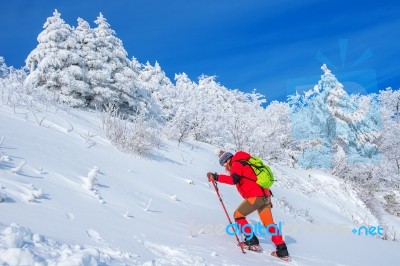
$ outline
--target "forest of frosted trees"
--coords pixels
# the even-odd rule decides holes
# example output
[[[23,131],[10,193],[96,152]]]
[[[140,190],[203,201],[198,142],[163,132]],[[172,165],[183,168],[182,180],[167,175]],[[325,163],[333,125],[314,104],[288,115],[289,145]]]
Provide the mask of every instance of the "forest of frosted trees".
[[[356,185],[366,203],[375,208],[381,208],[400,218],[400,90],[385,88],[378,93],[363,95],[349,95],[327,66],[323,65],[321,78],[312,90],[299,94],[289,95],[286,102],[273,101],[267,105],[263,95],[228,89],[216,81],[216,77],[203,75],[193,82],[185,73],[176,74],[173,82],[167,77],[159,64],[141,63],[134,57],[129,59],[121,40],[101,13],[95,21],[95,28],[82,18],[78,18],[76,28],[66,24],[57,10],[44,23],[43,31],[37,36],[38,46],[27,56],[25,68],[17,69],[6,65],[6,60],[0,56],[0,78],[1,104],[16,108],[23,106],[35,112],[44,112],[48,105],[66,106],[99,112],[99,117],[106,136],[122,151],[145,155],[158,148],[163,137],[179,142],[193,139],[234,151],[245,150],[270,162],[305,168],[322,168]]]

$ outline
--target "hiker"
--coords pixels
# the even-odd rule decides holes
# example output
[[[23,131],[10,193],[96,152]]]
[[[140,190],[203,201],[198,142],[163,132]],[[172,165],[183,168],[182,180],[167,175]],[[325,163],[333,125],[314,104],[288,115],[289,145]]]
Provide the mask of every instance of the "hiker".
[[[242,162],[249,160],[251,156],[250,154],[243,151],[240,151],[234,154],[224,151],[217,151],[220,165],[230,174],[228,175],[213,173],[207,173],[208,180],[232,185],[236,185],[238,191],[244,199],[242,203],[239,204],[233,215],[236,223],[249,235],[250,239],[246,238],[244,242],[240,243],[241,246],[255,251],[260,251],[259,242],[257,236],[253,233],[251,238],[251,228],[250,230],[249,226],[243,227],[248,224],[246,216],[257,210],[259,216],[263,225],[268,228],[272,241],[276,247],[276,251],[271,254],[280,258],[288,258],[289,254],[285,243],[280,232],[275,232],[276,226],[266,226],[275,224],[273,218],[271,211],[272,206],[271,199],[272,194],[270,189],[263,188],[256,183],[257,177],[251,166]]]

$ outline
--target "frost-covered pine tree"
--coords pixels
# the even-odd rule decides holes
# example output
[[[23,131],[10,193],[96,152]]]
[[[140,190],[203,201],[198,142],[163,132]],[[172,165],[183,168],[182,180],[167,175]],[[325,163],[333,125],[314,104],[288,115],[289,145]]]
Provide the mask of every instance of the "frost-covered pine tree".
[[[152,97],[151,91],[142,81],[140,76],[144,70],[144,66],[133,56],[129,62],[129,66],[133,73],[131,74],[133,78],[134,87],[136,91],[136,96],[140,101],[142,108],[153,118],[160,121],[162,116],[162,110],[161,106],[156,102],[158,101]]]
[[[90,87],[93,92],[93,96],[90,102],[90,106],[102,109],[109,104],[118,107],[121,112],[126,113],[133,114],[137,112],[148,112],[148,107],[152,104],[148,93],[144,90],[136,86],[137,73],[130,68],[131,63],[127,58],[127,53],[123,46],[122,41],[116,37],[115,31],[111,29],[109,24],[101,13],[94,22],[98,26],[91,31],[87,31],[88,34],[82,47],[85,52],[83,55],[88,67],[87,76]]]
[[[195,82],[194,82],[190,79],[186,73],[183,73],[179,74],[175,74],[175,86],[181,91],[192,91],[196,86]]]
[[[170,80],[166,75],[157,61],[153,67],[148,61],[143,67],[140,72],[139,77],[138,85],[143,88],[147,90],[151,93],[151,97],[155,100],[156,104],[161,108],[161,117],[167,121],[171,119],[176,111],[176,105],[177,93],[174,86]]]
[[[91,28],[89,23],[83,19],[81,18],[77,18],[78,25],[74,30],[74,31],[76,35],[78,46],[78,51],[82,58],[87,59],[90,54],[91,48],[94,48],[87,44],[94,40],[94,32]]]
[[[348,95],[345,91],[342,85],[324,64],[322,68],[324,73],[314,90],[308,91],[303,95],[293,96],[290,101],[291,107],[292,126],[295,139],[307,141],[317,140],[318,147],[305,151],[300,158],[300,162],[307,167],[323,167],[328,168],[333,167],[336,162],[343,161],[342,156],[335,156],[336,150],[342,155],[344,150],[346,156],[347,163],[374,162],[379,158],[377,144],[380,139],[380,125],[379,110],[377,102],[374,97],[368,96],[352,95]],[[308,126],[310,130],[306,130]]]
[[[379,103],[376,95],[349,95],[344,91],[343,86],[339,85],[334,87],[330,92],[327,101],[327,105],[330,112],[335,119],[337,131],[335,137],[339,140],[338,145],[342,145],[346,152],[348,162],[353,164],[356,163],[376,163],[379,158],[378,149],[378,145],[381,139],[381,117],[379,109]]]
[[[4,57],[0,56],[0,78],[4,78],[7,74],[7,65],[6,65]]]
[[[79,48],[76,36],[70,26],[64,22],[59,12],[55,10],[52,17],[48,18],[43,27],[44,29],[38,36],[38,45],[28,56],[26,60],[26,66],[30,69],[30,73],[27,78],[25,84],[29,87],[41,89],[56,93],[59,100],[71,106],[78,107],[86,106],[89,92],[89,87],[85,78],[85,72],[83,60],[77,52]]]
[[[113,52],[114,48],[116,50],[122,46],[122,42],[114,36],[114,31],[109,26],[102,14],[100,12],[100,16],[95,21],[97,28],[93,29],[93,31],[87,31],[88,35],[84,37],[86,40],[81,48],[88,53],[83,53],[88,69],[87,74],[88,82],[93,93],[93,97],[90,102],[90,107],[97,107],[102,109],[108,102],[112,103],[115,107],[121,105],[121,96],[115,85],[115,81],[111,78],[116,68],[121,68],[125,59],[127,54],[125,50],[118,50],[119,58],[116,58]],[[121,58],[123,59],[121,63]]]
[[[82,64],[84,65],[85,75],[87,75],[88,67],[88,59],[90,58],[92,51],[94,47],[89,44],[93,41],[94,37],[94,30],[91,28],[89,23],[85,20],[81,18],[77,19],[78,26],[73,30],[77,40],[77,52],[79,55],[83,60]],[[87,78],[87,82],[89,85],[89,81]],[[89,102],[91,97],[90,95],[89,100]]]

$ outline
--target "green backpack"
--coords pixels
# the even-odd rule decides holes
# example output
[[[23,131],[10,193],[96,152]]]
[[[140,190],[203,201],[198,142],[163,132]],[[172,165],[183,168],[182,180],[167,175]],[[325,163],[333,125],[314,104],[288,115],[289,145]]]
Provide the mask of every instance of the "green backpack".
[[[252,156],[250,159],[246,160],[241,160],[239,161],[243,164],[247,164],[251,166],[253,170],[257,177],[256,183],[260,185],[263,188],[269,188],[273,185],[274,181],[274,177],[272,172],[269,166],[264,164],[262,160],[258,157]],[[253,181],[255,180],[245,177],[246,178]]]

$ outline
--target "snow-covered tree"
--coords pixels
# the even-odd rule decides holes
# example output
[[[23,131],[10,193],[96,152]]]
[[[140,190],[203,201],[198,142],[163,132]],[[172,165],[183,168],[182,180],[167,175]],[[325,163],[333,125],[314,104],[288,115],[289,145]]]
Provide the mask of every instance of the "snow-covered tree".
[[[148,117],[143,113],[138,113],[129,119],[110,103],[100,114],[100,118],[104,132],[110,141],[119,149],[125,152],[143,155],[148,154],[151,150],[159,145],[160,137],[158,125],[155,120]]]
[[[85,74],[84,63],[78,52],[78,43],[77,38],[70,26],[64,22],[59,12],[55,10],[52,17],[48,18],[43,27],[44,29],[38,36],[38,45],[28,56],[26,60],[26,65],[31,70],[25,84],[29,87],[47,90],[58,93],[60,101],[72,106],[81,107],[86,106],[87,102],[86,98],[89,94],[89,87],[85,79]]]
[[[89,84],[93,94],[90,104],[91,107],[103,108],[110,103],[118,108],[122,112],[132,114],[139,112],[148,113],[153,104],[148,91],[142,88],[138,87],[136,82],[138,78],[137,73],[131,67],[131,61],[127,59],[127,53],[123,46],[122,41],[116,37],[115,31],[111,29],[110,25],[101,13],[95,21],[97,27],[90,31],[86,29],[87,34],[82,49],[84,51],[83,56],[88,67],[87,74]]]
[[[385,202],[384,207],[387,212],[394,215],[398,217],[400,217],[400,200],[398,196],[393,192],[386,194],[384,197]]]
[[[174,108],[175,110],[173,116],[165,123],[164,130],[168,138],[176,140],[180,143],[190,137],[192,126],[192,120],[191,115],[192,111],[196,106],[197,99],[195,93],[196,83],[190,80],[190,79],[186,73],[185,73],[175,75],[174,98]]]
[[[253,145],[256,139],[257,140],[259,135],[258,128],[264,128],[263,117],[261,114],[261,106],[264,101],[263,96],[255,93],[249,94],[241,92],[237,90],[227,92],[225,96],[229,105],[224,107],[226,119],[225,117],[226,130],[227,130],[235,150],[249,150],[250,152],[254,151],[255,146]]]
[[[392,88],[388,88],[388,89],[381,91],[380,92],[380,100],[382,104],[381,106],[385,108],[389,113],[388,114],[393,118],[394,118],[400,115],[400,90],[393,90]]]
[[[368,162],[373,162],[379,159],[377,146],[380,140],[380,122],[379,105],[375,98],[370,96],[349,95],[344,91],[343,87],[325,64],[322,68],[324,72],[317,86],[312,90],[307,92],[301,96],[294,96],[290,98],[293,134],[294,138],[298,140],[310,141],[313,140],[317,141],[318,147],[305,151],[299,161],[306,167],[323,167],[328,168],[332,167],[334,163],[335,152],[342,150],[346,152],[346,159],[349,163]],[[341,160],[339,156],[337,160]]]
[[[91,99],[90,105],[102,107],[109,102],[118,107],[121,103],[121,95],[117,87],[113,78],[116,72],[124,67],[127,54],[123,48],[122,43],[119,39],[115,37],[115,33],[111,28],[101,13],[95,21],[96,25],[99,25],[91,32],[87,32],[90,34],[86,39],[86,44],[81,48],[88,52],[83,55],[88,66],[88,70],[87,75],[90,86],[93,91],[93,99]]]
[[[327,104],[327,99],[331,90],[335,87],[339,85],[329,72],[325,72],[317,86],[315,86],[313,91],[309,91],[301,95],[298,94],[290,97],[291,124],[294,140],[301,143],[299,146],[304,148],[303,152],[299,158],[300,165],[307,168],[312,167],[321,167],[330,168],[332,164],[332,152],[333,138],[336,134],[336,123],[329,110]],[[309,147],[311,143],[317,143],[317,145]]]
[[[185,73],[176,76],[176,85],[173,94],[174,99],[171,99],[176,109],[172,118],[167,122],[167,128],[171,129],[168,135],[179,140],[185,139],[191,137],[197,140],[203,141],[221,146],[221,143],[232,143],[232,136],[228,130],[227,122],[231,117],[232,112],[229,111],[237,99],[236,95],[215,81],[215,76],[208,76],[204,75],[200,76],[198,84],[192,82]],[[172,134],[175,127],[177,134]]]
[[[271,108],[267,110],[262,106],[265,101],[263,96],[257,93],[246,93],[236,90],[230,90],[216,82],[215,76],[200,75],[198,84],[190,80],[187,75],[183,73],[175,76],[176,83],[175,87],[176,95],[175,102],[178,108],[174,116],[166,125],[169,137],[182,141],[189,137],[214,144],[225,149],[238,150],[246,150],[259,156],[265,156],[271,159],[291,158],[281,149],[289,145],[290,138],[289,123],[289,109],[287,104],[275,104],[276,108]]]
[[[250,144],[252,145],[251,150],[260,157],[273,161],[285,162],[291,166],[297,161],[298,153],[296,150],[294,143],[292,139],[290,124],[290,116],[289,105],[283,102],[273,101],[265,108],[258,107],[255,113],[255,119],[257,126],[252,142]]]
[[[78,24],[74,31],[76,35],[78,46],[78,51],[81,57],[85,59],[87,59],[90,55],[92,46],[88,45],[88,43],[92,42],[95,36],[94,31],[95,30],[91,29],[90,24],[82,18],[78,18],[77,20]]]
[[[24,87],[24,82],[27,76],[27,68],[15,69],[13,66],[9,67],[7,66],[3,57],[0,57],[0,85],[1,99],[1,103],[16,108],[17,106],[28,105],[30,101],[30,95],[33,93]]]
[[[4,78],[7,74],[7,65],[6,65],[4,57],[0,56],[0,78]]]
[[[194,82],[190,79],[186,73],[182,73],[180,74],[175,74],[175,86],[181,91],[190,91],[194,90],[196,86],[195,82]]]
[[[77,40],[77,48],[76,52],[82,59],[82,66],[85,76],[85,80],[89,88],[89,92],[87,98],[87,104],[91,104],[90,103],[93,97],[93,91],[89,84],[87,73],[88,69],[89,69],[88,64],[88,60],[91,56],[92,51],[93,47],[89,44],[94,38],[94,30],[90,26],[88,22],[81,18],[77,18],[78,26],[73,30]]]
[[[228,116],[227,112],[232,103],[229,98],[229,94],[228,90],[217,82],[215,76],[209,76],[203,75],[199,77],[198,85],[194,91],[196,102],[193,107],[191,114],[192,120],[192,130],[194,138],[197,140],[215,144],[223,140],[227,143],[232,143],[232,142],[227,133],[226,120]]]
[[[384,91],[381,91],[379,97],[381,105],[380,109],[382,117],[382,142],[379,148],[379,151],[382,152],[382,166],[386,166],[387,169],[392,169],[392,171],[389,171],[389,175],[393,176],[397,176],[397,181],[400,185],[400,141],[398,137],[400,134],[400,90],[388,89]]]
[[[364,202],[378,217],[382,217],[383,210],[395,215],[399,214],[398,204],[400,193],[400,143],[398,139],[400,132],[400,118],[399,114],[400,102],[400,92],[389,89],[382,91],[378,95],[374,94],[362,95],[349,95],[324,64],[322,68],[324,72],[317,86],[312,90],[306,92],[302,95],[298,94],[288,97],[291,111],[291,125],[294,139],[297,143],[296,146],[303,148],[302,143],[313,144],[306,151],[300,154],[299,161],[301,166],[308,167],[321,167],[330,168],[335,175],[347,179],[353,184]],[[314,139],[318,143],[311,143]]]
[[[145,89],[150,92],[152,98],[161,109],[161,117],[166,121],[170,120],[173,116],[176,111],[176,105],[175,101],[177,98],[177,94],[174,86],[170,80],[162,69],[157,61],[153,67],[148,61],[141,69],[139,73],[138,82],[137,81],[138,86]]]

